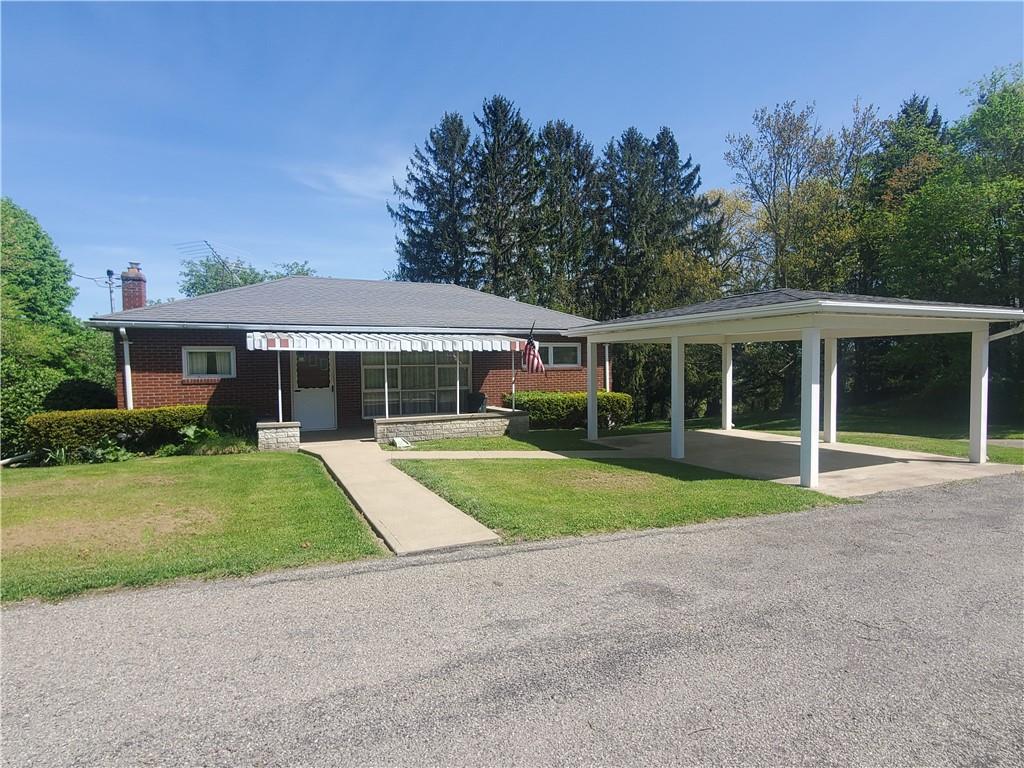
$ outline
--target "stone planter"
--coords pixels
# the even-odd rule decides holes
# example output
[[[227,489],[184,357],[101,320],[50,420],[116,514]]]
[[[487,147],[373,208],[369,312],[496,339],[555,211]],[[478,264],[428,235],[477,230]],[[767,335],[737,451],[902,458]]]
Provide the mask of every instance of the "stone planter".
[[[500,408],[488,408],[487,412],[460,414],[437,414],[374,419],[374,435],[378,443],[388,443],[392,438],[401,437],[411,442],[467,437],[484,437],[524,434],[529,430],[529,418],[526,412]]]
[[[298,452],[300,442],[300,422],[295,421],[291,422],[256,422],[258,451],[277,451]]]

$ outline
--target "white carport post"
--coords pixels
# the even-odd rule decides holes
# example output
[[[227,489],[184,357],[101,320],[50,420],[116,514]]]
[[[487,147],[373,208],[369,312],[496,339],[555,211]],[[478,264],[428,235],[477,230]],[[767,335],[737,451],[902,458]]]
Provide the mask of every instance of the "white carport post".
[[[972,331],[971,348],[970,397],[969,446],[969,460],[973,463],[985,463],[987,459],[987,430],[989,330],[987,324],[984,328]]]
[[[837,443],[837,405],[838,387],[837,364],[838,338],[833,337],[824,339],[824,390],[823,394],[824,418],[824,443]]]
[[[593,440],[598,438],[598,414],[597,391],[597,370],[598,344],[588,340],[587,346],[587,440]]]
[[[733,426],[733,366],[732,343],[727,339],[722,345],[721,417],[721,429],[726,430],[731,430]]]
[[[684,345],[681,337],[673,336],[671,342],[671,402],[670,406],[671,418],[670,430],[671,458],[678,459],[683,459],[685,454],[684,437],[684,409],[685,387],[685,358]]]
[[[819,328],[804,328],[801,333],[802,347],[801,372],[802,376],[801,399],[800,485],[809,488],[816,488],[818,484],[819,454],[819,417],[821,332]]]

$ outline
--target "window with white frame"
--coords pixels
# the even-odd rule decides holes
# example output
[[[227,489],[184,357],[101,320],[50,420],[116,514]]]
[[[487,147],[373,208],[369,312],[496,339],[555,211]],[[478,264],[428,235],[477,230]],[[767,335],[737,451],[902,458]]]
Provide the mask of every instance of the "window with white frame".
[[[182,348],[182,368],[184,378],[232,378],[236,376],[236,365],[235,346],[194,346]]]
[[[538,351],[545,367],[554,368],[575,368],[581,366],[581,345],[577,343],[539,343]]]
[[[471,352],[402,352],[366,352],[361,354],[362,413],[364,419],[383,417],[385,413],[384,403],[385,399],[384,385],[386,369],[387,384],[388,414],[392,416],[440,413],[454,413],[456,409],[456,379],[458,383],[460,411],[465,411],[471,386]]]

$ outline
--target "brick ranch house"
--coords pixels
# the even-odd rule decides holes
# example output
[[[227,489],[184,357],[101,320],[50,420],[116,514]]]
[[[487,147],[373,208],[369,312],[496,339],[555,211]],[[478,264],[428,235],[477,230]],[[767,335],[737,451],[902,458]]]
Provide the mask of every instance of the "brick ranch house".
[[[135,262],[122,275],[122,311],[90,318],[90,325],[114,332],[118,408],[132,408],[187,404],[247,406],[259,420],[301,423],[303,431],[369,428],[374,418],[467,412],[485,395],[489,406],[501,406],[503,395],[512,391],[514,374],[517,390],[584,391],[587,386],[587,345],[584,339],[566,337],[567,329],[591,322],[587,319],[453,285],[294,276],[173,302],[146,306],[146,279]],[[532,375],[521,370],[522,344],[533,326],[546,373]],[[611,388],[607,346],[592,346],[597,353],[597,387]]]

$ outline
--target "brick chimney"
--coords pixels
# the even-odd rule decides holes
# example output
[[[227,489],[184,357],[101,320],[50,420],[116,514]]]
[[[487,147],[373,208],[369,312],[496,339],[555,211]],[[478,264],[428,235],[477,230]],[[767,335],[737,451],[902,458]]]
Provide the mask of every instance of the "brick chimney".
[[[122,303],[122,309],[126,310],[144,307],[146,303],[146,279],[140,268],[140,262],[129,262],[128,268],[121,273]]]

